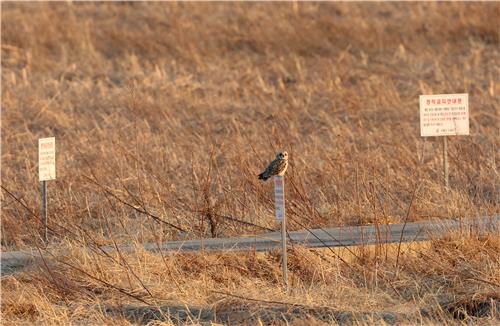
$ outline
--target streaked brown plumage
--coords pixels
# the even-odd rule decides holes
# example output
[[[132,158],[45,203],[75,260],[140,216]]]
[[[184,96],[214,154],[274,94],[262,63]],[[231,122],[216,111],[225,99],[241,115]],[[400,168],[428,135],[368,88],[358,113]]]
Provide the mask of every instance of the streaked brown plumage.
[[[271,162],[264,172],[260,173],[258,176],[259,179],[265,181],[272,176],[277,175],[281,175],[282,177],[285,173],[287,169],[288,165],[288,152],[284,151],[277,154],[276,159]]]

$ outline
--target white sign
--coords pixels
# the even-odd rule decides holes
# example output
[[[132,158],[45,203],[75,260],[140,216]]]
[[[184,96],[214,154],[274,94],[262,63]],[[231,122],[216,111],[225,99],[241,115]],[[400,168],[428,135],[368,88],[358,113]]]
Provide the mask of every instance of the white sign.
[[[420,95],[420,129],[422,137],[433,136],[465,135],[469,135],[469,117],[468,94],[452,94],[430,95]]]
[[[39,181],[52,180],[56,178],[55,150],[55,137],[45,138],[39,139]]]
[[[285,206],[284,185],[284,177],[282,176],[274,176],[275,201],[276,211],[276,219],[279,221],[283,221],[285,216]]]

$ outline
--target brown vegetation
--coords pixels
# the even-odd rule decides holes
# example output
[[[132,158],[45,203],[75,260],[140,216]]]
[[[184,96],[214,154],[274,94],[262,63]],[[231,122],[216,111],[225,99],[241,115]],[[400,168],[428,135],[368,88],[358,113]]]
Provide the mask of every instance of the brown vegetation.
[[[153,323],[182,321],[195,323],[212,320],[254,324],[293,319],[299,324],[344,321],[364,323],[447,323],[470,320],[495,323],[492,315],[499,287],[498,237],[454,235],[403,255],[397,274],[393,256],[365,255],[344,263],[315,251],[296,248],[290,254],[292,290],[288,297],[280,292],[278,254],[154,255],[147,253],[110,257],[83,251],[84,246],[241,235],[274,229],[272,184],[259,182],[255,177],[280,148],[289,151],[291,165],[287,174],[287,214],[290,228],[401,222],[406,218],[411,197],[416,194],[408,217],[413,220],[498,214],[500,197],[499,154],[499,3],[20,3],[2,3],[2,251],[45,245],[40,240],[40,211],[37,163],[37,138],[56,136],[58,180],[49,182],[50,250],[69,249],[23,274],[2,277],[2,319],[14,322],[119,324],[143,317]],[[443,189],[440,139],[422,139],[419,134],[418,98],[420,94],[469,92],[471,115],[471,136],[449,138],[451,190]]]

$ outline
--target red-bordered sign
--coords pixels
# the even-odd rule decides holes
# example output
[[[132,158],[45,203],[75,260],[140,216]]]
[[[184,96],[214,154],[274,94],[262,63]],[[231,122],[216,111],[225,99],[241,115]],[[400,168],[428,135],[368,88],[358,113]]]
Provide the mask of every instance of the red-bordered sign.
[[[468,94],[451,94],[429,95],[420,95],[420,129],[422,137],[433,136],[468,135],[469,135],[469,115]]]

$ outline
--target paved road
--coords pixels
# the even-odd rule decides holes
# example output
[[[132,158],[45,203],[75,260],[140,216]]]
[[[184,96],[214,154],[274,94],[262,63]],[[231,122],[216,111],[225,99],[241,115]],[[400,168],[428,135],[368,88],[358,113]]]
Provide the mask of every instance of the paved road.
[[[473,230],[479,230],[487,232],[500,232],[500,216],[461,220],[444,220],[406,223],[406,225],[400,224],[381,225],[378,229],[372,225],[329,228],[325,229],[315,229],[307,231],[297,231],[289,232],[289,242],[311,248],[324,247],[339,247],[399,242],[401,235],[403,242],[420,241],[427,240],[433,237],[437,237],[451,231],[463,229],[468,231]],[[268,251],[280,247],[281,235],[278,231],[261,235],[233,238],[214,238],[210,239],[166,242],[161,246],[162,250],[196,251],[200,250],[223,251],[238,251],[245,250]],[[155,244],[145,244],[145,249],[149,251],[157,251],[159,247]]]
[[[475,231],[500,233],[500,215],[491,217],[481,217],[458,220],[444,220],[413,222],[405,224],[380,225],[378,229],[374,225],[364,226],[352,226],[289,232],[289,242],[311,248],[326,247],[342,247],[375,244],[380,243],[398,243],[401,237],[402,242],[421,241],[441,236],[447,232],[461,230],[466,232]],[[202,250],[211,251],[242,251],[246,250],[267,251],[280,247],[281,236],[279,232],[274,232],[261,235],[229,238],[215,238],[198,240],[178,241],[169,241],[160,245],[160,249],[165,251],[177,251],[190,252]],[[7,273],[24,266],[40,255],[36,252],[22,251],[1,253],[1,266],[2,272]],[[157,244],[144,244],[144,250],[156,252],[159,248]],[[121,251],[128,252],[133,251],[133,247],[124,247]],[[110,252],[114,251],[114,247],[103,247],[104,250]]]

